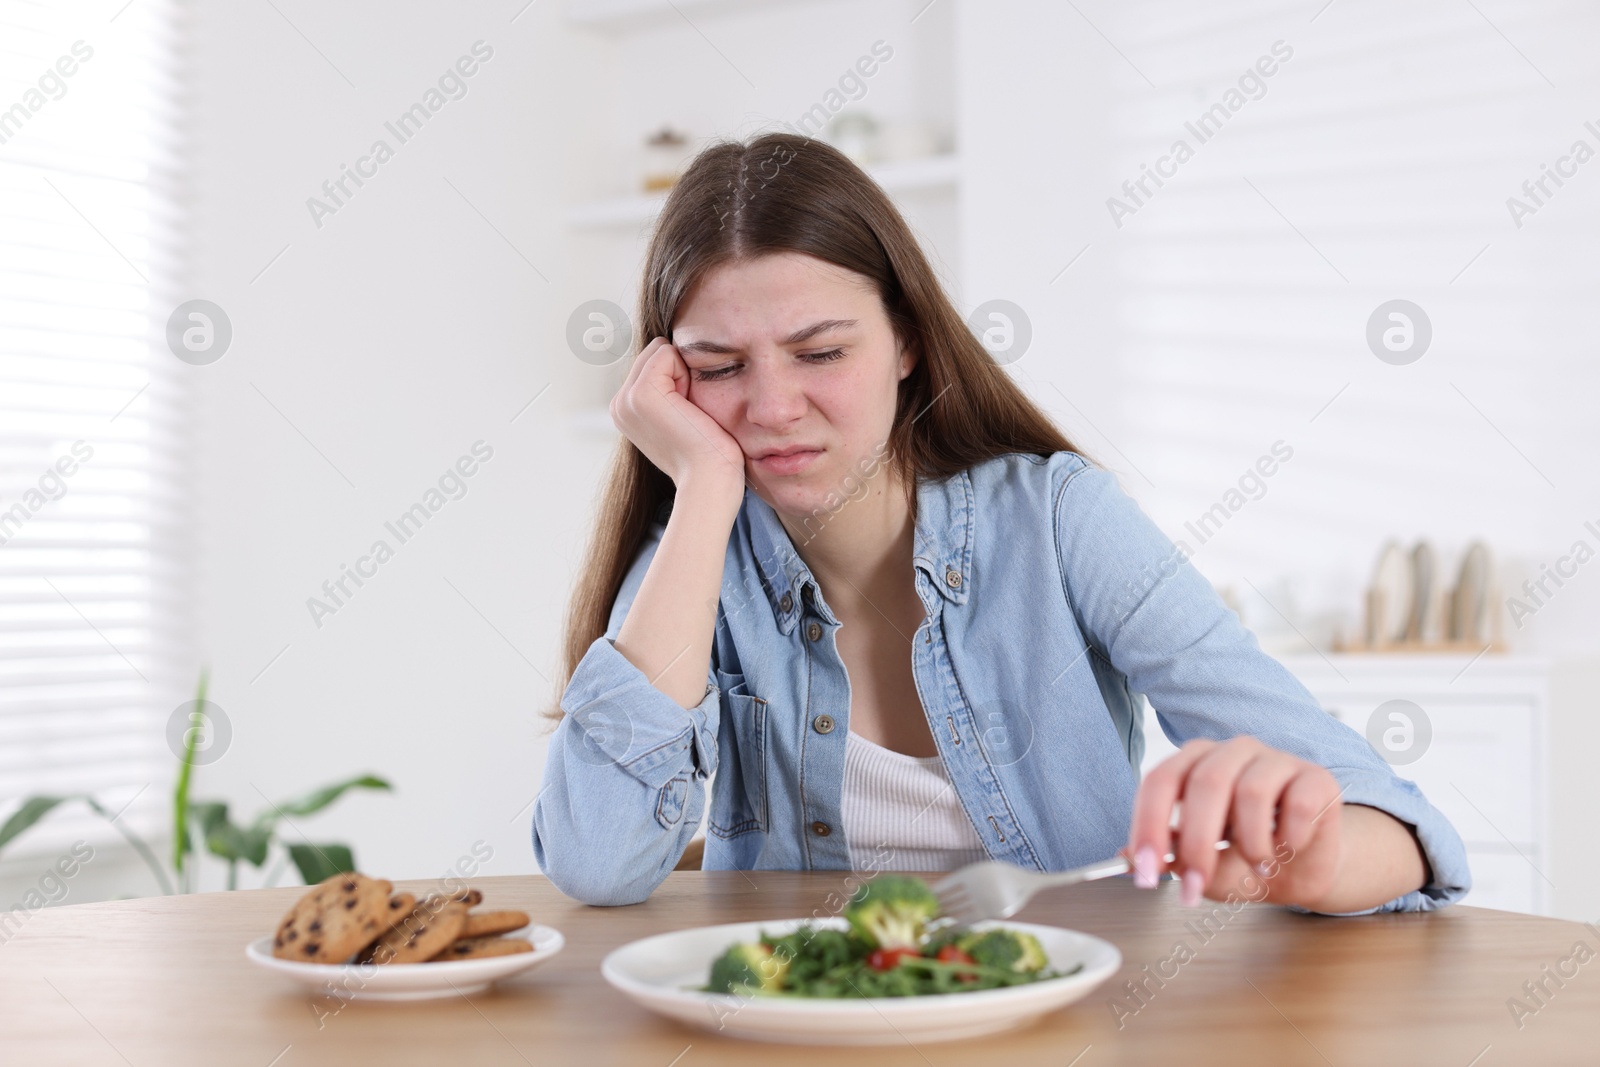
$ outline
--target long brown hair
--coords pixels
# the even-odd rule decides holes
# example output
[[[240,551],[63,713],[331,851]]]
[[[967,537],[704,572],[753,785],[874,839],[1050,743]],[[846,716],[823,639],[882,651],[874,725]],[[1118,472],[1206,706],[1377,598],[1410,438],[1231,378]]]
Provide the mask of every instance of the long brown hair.
[[[673,189],[661,211],[645,258],[639,296],[635,355],[656,336],[670,337],[677,308],[698,280],[714,267],[780,252],[801,252],[855,272],[874,283],[898,341],[919,354],[912,372],[901,381],[887,459],[913,499],[917,478],[940,479],[1006,453],[1081,452],[1014,383],[984,348],[947,297],[909,227],[882,189],[850,159],[823,141],[775,131],[744,143],[724,141],[701,150]],[[556,706],[545,714],[560,719],[559,697],[591,643],[605,633],[614,601],[663,504],[674,497],[675,484],[624,436],[617,446],[584,565],[568,608]]]

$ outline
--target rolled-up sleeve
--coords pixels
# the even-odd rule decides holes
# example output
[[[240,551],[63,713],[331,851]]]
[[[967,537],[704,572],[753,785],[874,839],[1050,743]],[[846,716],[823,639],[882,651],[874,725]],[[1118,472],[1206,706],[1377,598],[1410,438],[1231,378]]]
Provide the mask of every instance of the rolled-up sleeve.
[[[1339,914],[1432,910],[1460,900],[1472,886],[1465,848],[1457,830],[1411,781],[1400,778],[1358,732],[1325,712],[1302,682],[1268,654],[1185,555],[1119,486],[1112,474],[1063,452],[1056,502],[1057,549],[1072,608],[1088,640],[1147,698],[1165,734],[1177,746],[1197,737],[1222,740],[1243,734],[1329,770],[1342,787],[1342,802],[1364,804],[1385,812],[1414,830],[1430,869],[1426,885],[1372,908]]]
[[[713,658],[703,699],[687,710],[654,686],[643,672],[617,650],[614,643],[664,531],[658,523],[627,575],[614,602],[606,633],[593,641],[573,672],[559,703],[566,714],[551,735],[543,781],[533,810],[532,845],[541,870],[563,893],[588,904],[627,905],[645,900],[675,866],[699,826],[705,803],[705,782],[716,769],[720,699]]]

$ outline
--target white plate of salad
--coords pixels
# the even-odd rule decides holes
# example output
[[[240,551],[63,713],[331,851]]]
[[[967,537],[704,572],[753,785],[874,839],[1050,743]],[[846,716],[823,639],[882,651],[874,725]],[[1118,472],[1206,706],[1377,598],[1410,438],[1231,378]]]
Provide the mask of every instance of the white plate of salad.
[[[838,917],[749,922],[688,929],[637,940],[613,951],[601,963],[605,980],[646,1008],[685,1023],[733,1037],[812,1045],[856,1045],[953,1040],[1019,1027],[1083,997],[1121,968],[1121,952],[1106,940],[1070,929],[1006,921],[949,927],[936,921],[938,903],[921,879],[884,873],[861,887]]]

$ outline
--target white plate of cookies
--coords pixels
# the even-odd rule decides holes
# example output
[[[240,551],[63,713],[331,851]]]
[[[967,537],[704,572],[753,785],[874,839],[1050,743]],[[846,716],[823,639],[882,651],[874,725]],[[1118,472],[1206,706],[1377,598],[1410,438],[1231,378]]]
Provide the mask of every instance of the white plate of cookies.
[[[565,938],[554,928],[530,924],[529,915],[518,910],[483,908],[483,893],[473,888],[417,899],[412,893],[394,893],[392,882],[351,872],[333,876],[306,892],[283,918],[275,934],[264,936],[245,946],[249,960],[339,999],[414,1000],[480,992],[496,980],[531,969],[562,950]]]

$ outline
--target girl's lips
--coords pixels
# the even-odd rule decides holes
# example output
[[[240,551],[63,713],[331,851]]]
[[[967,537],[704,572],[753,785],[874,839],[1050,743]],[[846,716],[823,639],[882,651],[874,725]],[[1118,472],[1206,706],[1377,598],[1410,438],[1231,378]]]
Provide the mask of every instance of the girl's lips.
[[[784,476],[798,473],[806,468],[821,455],[821,450],[810,450],[780,456],[776,455],[759,458],[753,461],[760,469],[768,473]]]

